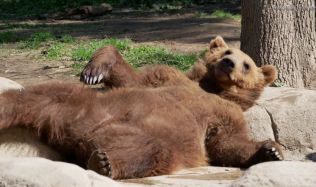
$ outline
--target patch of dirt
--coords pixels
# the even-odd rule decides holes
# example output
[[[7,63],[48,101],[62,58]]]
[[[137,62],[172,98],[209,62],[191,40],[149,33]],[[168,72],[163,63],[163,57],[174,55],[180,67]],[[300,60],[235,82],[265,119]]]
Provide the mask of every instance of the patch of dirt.
[[[71,68],[69,68],[69,62],[62,62],[46,61],[38,60],[28,53],[19,53],[10,51],[10,54],[7,56],[0,56],[0,77],[5,77],[18,82],[19,83],[24,86],[32,85],[45,82],[52,80],[59,80],[77,82],[78,78],[73,73]]]
[[[68,34],[83,40],[89,39],[113,37],[120,38],[129,38],[138,43],[144,43],[163,47],[175,51],[186,53],[198,52],[207,48],[210,40],[218,35],[223,36],[229,44],[235,47],[239,47],[240,27],[241,22],[207,18],[197,18],[194,13],[189,13],[185,14],[140,16],[120,16],[119,14],[106,16],[95,19],[74,21],[75,20],[46,20],[20,21],[10,22],[10,24],[21,25],[25,25],[19,28],[13,30],[18,35],[26,36],[43,29],[48,30],[58,35]],[[0,55],[0,76],[14,80],[25,86],[45,82],[49,80],[65,80],[78,81],[79,78],[73,75],[70,68],[67,68],[71,62],[59,62],[42,60],[27,52],[23,53],[16,51],[8,50],[10,45],[6,46],[2,46],[3,50]],[[10,30],[3,21],[0,25],[0,32]]]

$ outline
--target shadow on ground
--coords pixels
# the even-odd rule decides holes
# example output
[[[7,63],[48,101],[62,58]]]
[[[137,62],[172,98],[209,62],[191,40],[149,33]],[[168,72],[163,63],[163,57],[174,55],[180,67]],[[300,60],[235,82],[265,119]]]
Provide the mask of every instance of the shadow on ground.
[[[13,32],[17,37],[18,35],[17,41],[22,40],[35,32],[44,31],[49,31],[57,35],[68,34],[78,38],[87,39],[112,37],[121,38],[130,38],[137,42],[171,41],[190,44],[203,43],[208,43],[213,36],[221,35],[228,41],[234,42],[239,41],[240,31],[240,23],[236,21],[232,21],[220,19],[202,18],[195,17],[193,13],[188,15],[158,16],[144,17],[117,17],[112,18],[108,17],[100,18],[96,20],[81,20],[77,21],[63,20],[31,21],[6,21],[1,23],[0,28],[0,32]]]
[[[306,159],[316,162],[316,153],[311,153],[307,155],[306,158]]]

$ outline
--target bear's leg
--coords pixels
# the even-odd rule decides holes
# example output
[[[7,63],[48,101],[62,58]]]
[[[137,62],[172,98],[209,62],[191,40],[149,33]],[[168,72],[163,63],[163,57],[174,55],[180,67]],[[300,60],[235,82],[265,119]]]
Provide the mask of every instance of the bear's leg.
[[[213,119],[206,132],[205,145],[208,153],[210,164],[217,165],[221,165],[239,167],[248,167],[259,162],[279,160],[283,160],[283,156],[280,148],[277,143],[270,140],[259,142],[254,141],[249,138],[249,130],[241,108],[234,104],[229,102],[228,101],[223,109],[219,107],[215,113],[217,117]]]
[[[87,122],[94,120],[96,116],[89,115],[87,111],[100,111],[100,107],[98,107],[97,93],[90,89],[85,88],[81,85],[61,83],[49,83],[26,88],[20,91],[16,90],[8,91],[0,94],[0,129],[4,129],[9,127],[18,126],[31,128],[40,135],[42,134],[51,141],[63,140],[69,134],[67,134],[70,122],[80,124],[75,126],[77,129],[85,126]]]
[[[164,142],[149,136],[139,129],[133,128],[131,124],[125,125],[112,125],[101,129],[92,136],[94,137],[87,142],[90,148],[87,155],[86,164],[87,169],[93,170],[100,174],[116,179],[138,178],[165,174],[169,174],[177,169],[177,162],[174,158],[173,153]],[[78,154],[82,154],[82,152],[79,151]]]
[[[256,142],[249,139],[247,133],[240,133],[242,134],[226,135],[219,135],[206,140],[206,147],[208,148],[208,152],[210,159],[210,164],[215,165],[227,166],[242,167],[248,167],[254,164],[267,161],[274,161],[283,160],[283,156],[281,150],[279,146],[276,142],[269,140],[261,142]]]
[[[96,84],[103,82],[106,86],[115,87],[122,87],[133,86],[137,85],[139,81],[138,78],[138,74],[134,70],[131,65],[125,62],[125,61],[117,49],[112,46],[108,46],[101,49],[95,53],[93,57],[88,63],[85,67],[81,74],[80,80],[87,84],[91,85]]]
[[[157,87],[183,84],[189,81],[188,77],[178,70],[167,66],[158,65],[156,66],[150,66],[143,68],[138,71],[134,70],[131,65],[126,62],[121,55],[115,48],[111,46],[107,46],[96,52],[93,58],[91,59],[82,72],[80,80],[87,84],[97,84],[103,82],[106,86],[115,87]]]

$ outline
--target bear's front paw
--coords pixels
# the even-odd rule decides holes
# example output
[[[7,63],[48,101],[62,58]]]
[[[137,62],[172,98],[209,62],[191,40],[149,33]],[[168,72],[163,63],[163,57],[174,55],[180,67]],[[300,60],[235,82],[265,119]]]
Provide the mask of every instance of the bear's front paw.
[[[87,165],[87,169],[89,169],[95,171],[100,174],[105,176],[112,177],[112,171],[111,164],[106,153],[107,152],[103,152],[100,150],[95,150],[91,155],[88,161]]]
[[[86,66],[82,72],[80,77],[80,81],[84,82],[86,84],[92,85],[101,83],[102,81],[108,77],[109,71],[109,70],[111,67],[106,64],[95,64],[94,62],[90,61]]]
[[[284,160],[284,158],[282,154],[281,150],[277,144],[275,142],[271,141],[266,141],[261,147],[260,151],[264,154],[264,160],[267,161],[279,161]]]

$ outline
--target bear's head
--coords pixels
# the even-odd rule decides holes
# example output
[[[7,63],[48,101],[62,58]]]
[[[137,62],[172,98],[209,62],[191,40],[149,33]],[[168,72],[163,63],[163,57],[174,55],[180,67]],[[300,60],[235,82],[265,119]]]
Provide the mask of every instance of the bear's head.
[[[254,61],[246,54],[240,50],[235,48],[229,48],[225,42],[222,37],[218,36],[210,42],[210,47],[209,51],[205,54],[205,58],[206,66],[214,70],[214,77],[218,82],[219,85],[224,88],[234,89],[235,88],[252,88],[263,87],[273,82],[276,78],[277,72],[274,66],[270,65],[265,65],[261,67],[257,67]]]
[[[241,106],[245,110],[254,105],[255,102],[263,91],[264,87],[270,84],[276,79],[277,73],[276,68],[271,65],[265,65],[261,67],[257,67],[255,63],[247,54],[236,48],[230,48],[225,42],[222,37],[218,36],[210,42],[210,48],[206,53],[204,59],[195,66],[195,75],[199,77],[192,78],[199,82],[201,87],[206,91],[220,95],[221,97],[235,102]]]

